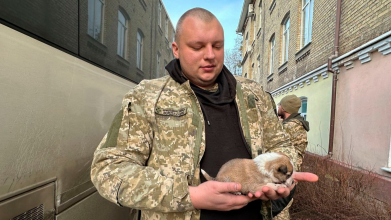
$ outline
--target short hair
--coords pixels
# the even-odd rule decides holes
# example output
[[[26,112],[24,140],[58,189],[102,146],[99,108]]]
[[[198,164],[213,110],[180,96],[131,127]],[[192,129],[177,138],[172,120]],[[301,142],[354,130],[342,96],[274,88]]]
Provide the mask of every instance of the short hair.
[[[176,26],[175,37],[175,42],[179,43],[179,38],[181,34],[182,30],[182,25],[184,21],[187,17],[194,17],[199,19],[202,21],[206,22],[210,22],[214,20],[215,18],[218,22],[218,19],[209,11],[203,8],[196,7],[185,12],[179,19]]]

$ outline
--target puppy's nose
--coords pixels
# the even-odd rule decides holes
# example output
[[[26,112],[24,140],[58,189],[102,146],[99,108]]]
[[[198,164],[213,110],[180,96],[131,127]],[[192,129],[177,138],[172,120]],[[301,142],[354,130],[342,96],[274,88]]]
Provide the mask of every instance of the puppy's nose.
[[[287,174],[288,170],[286,165],[283,165],[279,167],[278,170],[280,172],[284,174]]]

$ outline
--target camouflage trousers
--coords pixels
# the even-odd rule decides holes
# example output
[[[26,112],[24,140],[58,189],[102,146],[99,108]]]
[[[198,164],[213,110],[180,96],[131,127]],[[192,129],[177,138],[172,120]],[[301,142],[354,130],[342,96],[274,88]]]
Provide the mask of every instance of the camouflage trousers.
[[[290,208],[293,202],[293,199],[291,199],[291,200],[288,204],[278,215],[273,218],[273,220],[290,220],[289,208]]]

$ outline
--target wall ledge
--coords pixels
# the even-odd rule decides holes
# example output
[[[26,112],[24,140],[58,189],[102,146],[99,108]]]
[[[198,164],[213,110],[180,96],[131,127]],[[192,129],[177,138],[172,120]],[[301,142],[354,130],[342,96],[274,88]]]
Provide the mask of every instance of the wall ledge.
[[[355,60],[359,60],[362,65],[371,61],[372,59],[371,54],[375,52],[379,52],[385,56],[391,54],[391,31],[390,31],[382,35],[361,46],[354,49],[332,60],[332,68],[338,72],[343,65],[347,70],[353,69],[355,67],[354,62]],[[305,84],[310,87],[311,81],[316,82],[318,81],[318,76],[322,76],[323,79],[327,79],[330,73],[327,70],[327,63],[323,65],[294,80],[286,84],[271,92],[273,97],[277,97],[288,93],[290,87],[298,86],[299,88],[303,88],[304,83]],[[297,53],[300,53],[304,51],[306,47],[304,47]]]

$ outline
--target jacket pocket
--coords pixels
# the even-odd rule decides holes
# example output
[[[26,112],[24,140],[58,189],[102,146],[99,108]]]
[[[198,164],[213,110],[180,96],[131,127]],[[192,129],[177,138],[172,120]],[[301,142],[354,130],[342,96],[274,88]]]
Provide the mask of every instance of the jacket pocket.
[[[163,173],[161,174],[168,176],[178,173],[182,173],[187,174],[191,173],[193,163],[193,159],[195,140],[195,127],[192,123],[192,118],[193,114],[185,107],[179,107],[175,108],[155,108],[155,114],[157,130],[154,137],[154,145],[151,157],[152,162],[156,163]]]

